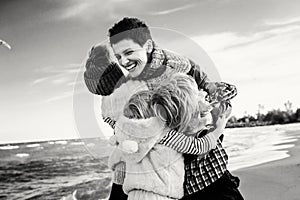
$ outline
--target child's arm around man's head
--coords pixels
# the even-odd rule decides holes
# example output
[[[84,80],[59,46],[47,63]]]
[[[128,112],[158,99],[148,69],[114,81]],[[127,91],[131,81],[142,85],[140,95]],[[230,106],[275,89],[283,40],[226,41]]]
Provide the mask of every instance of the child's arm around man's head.
[[[92,48],[90,52],[85,66],[86,70],[84,73],[84,77],[85,83],[88,89],[91,93],[99,95],[104,96],[110,95],[114,90],[118,83],[124,76],[122,71],[114,57],[110,49],[107,45],[99,45]]]

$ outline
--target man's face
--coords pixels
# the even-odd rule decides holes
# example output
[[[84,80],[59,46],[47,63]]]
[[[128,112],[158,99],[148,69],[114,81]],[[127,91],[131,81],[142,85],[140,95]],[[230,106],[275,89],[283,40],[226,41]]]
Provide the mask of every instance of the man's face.
[[[130,73],[127,75],[133,78],[139,76],[145,67],[147,62],[147,51],[146,44],[142,46],[130,39],[124,39],[115,44],[112,45],[113,50],[117,59],[118,59],[119,64],[123,67]]]

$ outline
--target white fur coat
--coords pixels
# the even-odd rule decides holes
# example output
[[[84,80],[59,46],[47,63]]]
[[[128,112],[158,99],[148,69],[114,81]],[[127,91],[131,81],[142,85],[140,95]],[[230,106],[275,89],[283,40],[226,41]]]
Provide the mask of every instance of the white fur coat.
[[[123,115],[123,113],[124,107],[131,97],[134,94],[140,91],[147,90],[149,89],[144,81],[130,80],[125,83],[124,83],[111,94],[111,95],[102,97],[102,103],[101,108],[103,117],[110,117],[112,120],[117,121],[119,117]]]
[[[110,168],[121,161],[125,161],[126,165],[126,174],[123,186],[124,191],[129,194],[132,190],[142,190],[152,192],[163,196],[167,196],[172,198],[179,199],[183,196],[184,168],[183,155],[168,147],[156,143],[170,130],[168,128],[164,128],[164,124],[160,119],[155,117],[147,119],[138,120],[125,118],[126,117],[120,117],[116,124],[115,133],[116,140],[119,144],[110,157],[109,162]],[[137,148],[133,151],[127,151],[125,146],[124,141],[132,141],[137,143]]]
[[[123,108],[133,94],[139,91],[148,89],[144,82],[136,81],[130,81],[127,83],[122,85],[109,96],[103,98],[102,103],[102,115],[105,117],[109,117],[116,121],[115,128],[115,134],[110,140],[115,141],[116,146],[109,159],[109,166],[112,170],[121,161],[126,162],[126,174],[123,186],[124,191],[128,193],[139,190],[148,191],[162,196],[179,199],[183,196],[184,168],[183,155],[168,147],[157,144],[160,140],[169,130],[159,118],[155,117],[147,119],[129,119],[123,116]]]

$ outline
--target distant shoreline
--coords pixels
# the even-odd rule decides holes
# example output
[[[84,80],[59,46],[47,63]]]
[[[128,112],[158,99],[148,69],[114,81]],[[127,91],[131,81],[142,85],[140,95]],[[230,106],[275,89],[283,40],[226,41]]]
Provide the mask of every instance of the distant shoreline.
[[[9,145],[27,144],[39,143],[48,142],[53,142],[65,140],[67,141],[71,141],[76,140],[74,141],[82,140],[82,138],[53,138],[49,139],[45,139],[31,140],[13,141],[6,141],[4,142],[0,141],[0,146]],[[258,126],[244,126],[242,127],[226,127],[226,129],[232,129],[245,128],[260,127]],[[285,125],[296,124],[300,124],[299,122],[295,122],[295,123],[284,124],[264,125],[265,126],[272,126]]]
[[[226,126],[226,128],[239,128],[254,127],[265,126],[282,125],[295,124],[300,123],[300,122],[295,122],[281,123],[281,124],[279,123],[273,124],[273,122],[265,122],[253,121],[251,122],[244,122],[228,123]]]

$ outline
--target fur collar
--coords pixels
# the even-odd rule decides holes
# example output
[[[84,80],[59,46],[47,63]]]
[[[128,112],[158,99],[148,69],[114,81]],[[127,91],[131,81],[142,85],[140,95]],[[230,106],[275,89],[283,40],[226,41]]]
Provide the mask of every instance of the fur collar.
[[[164,128],[164,123],[157,117],[153,117],[146,119],[130,119],[123,116],[121,116],[116,123],[116,132],[126,135],[134,140],[136,140],[140,141],[155,137],[160,136]]]
[[[126,140],[136,141],[138,145],[138,151],[134,153],[124,153],[123,156],[126,162],[132,162],[136,163],[141,161],[149,152],[160,140],[169,130],[165,127],[163,122],[158,118],[154,117],[147,119],[129,119],[123,116],[119,118],[116,124],[115,130],[115,134],[119,143],[120,143]]]
[[[155,46],[153,51],[151,54],[151,62],[147,64],[145,68],[142,72],[140,76],[138,78],[143,80],[147,80],[153,78],[158,77],[164,72],[166,68],[172,68],[174,71],[179,72],[187,73],[191,68],[190,60],[185,57],[169,51],[163,50]]]
[[[112,120],[117,121],[119,117],[124,114],[123,113],[124,107],[131,97],[131,96],[139,91],[145,90],[149,90],[145,82],[143,81],[134,80],[130,80],[125,83],[124,83],[111,94],[111,95],[102,97],[102,103],[101,108],[103,117],[110,117]]]

